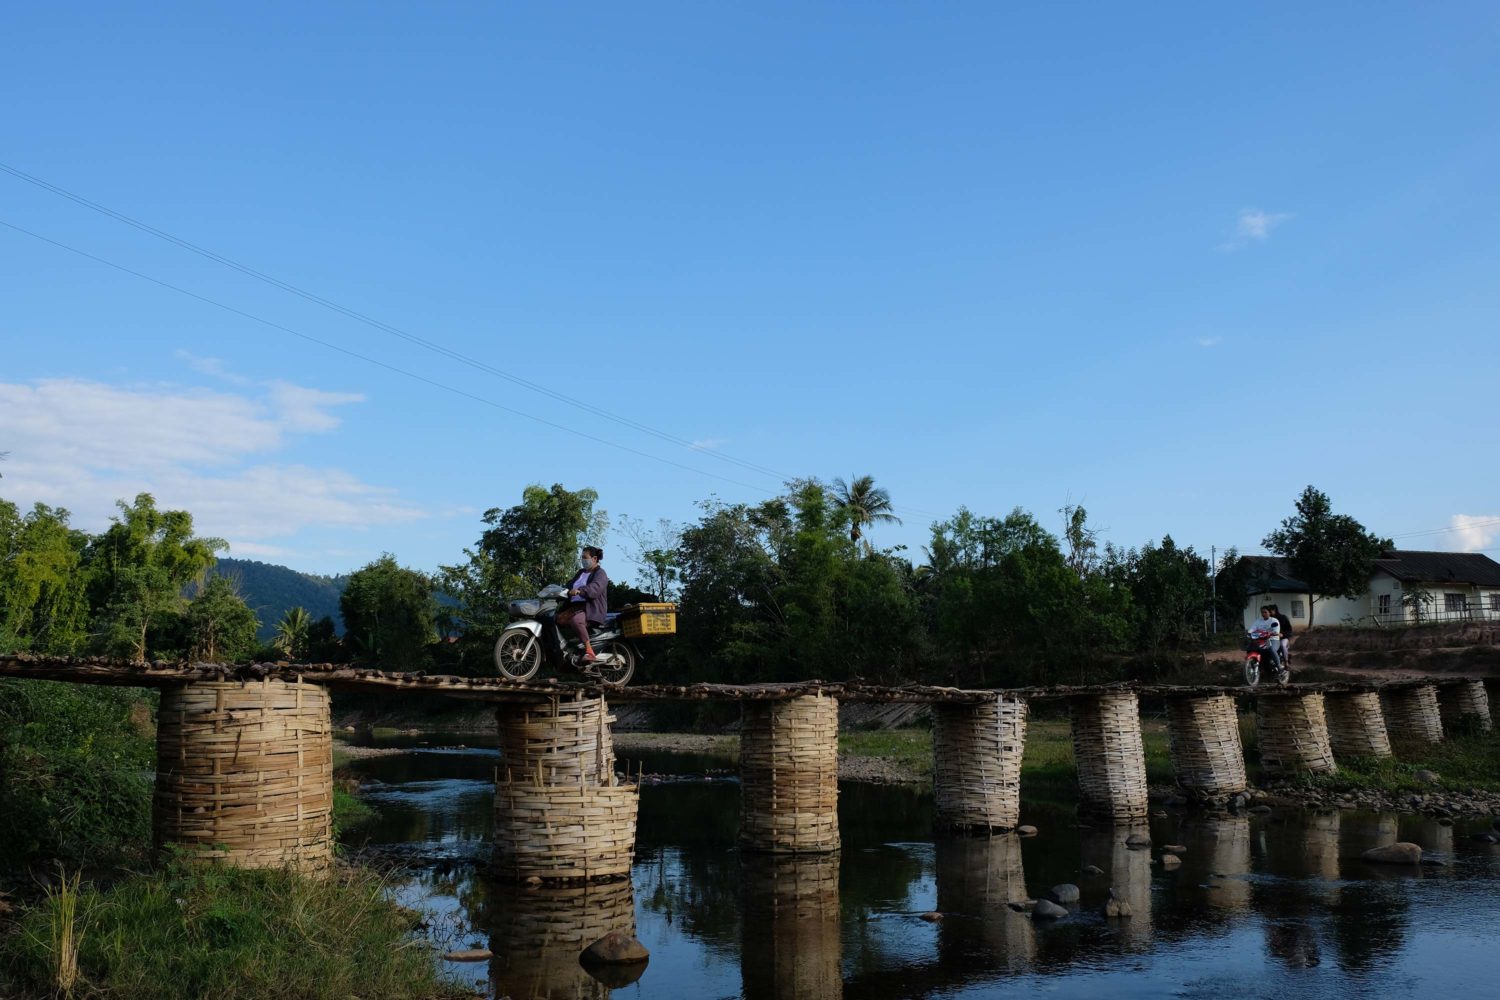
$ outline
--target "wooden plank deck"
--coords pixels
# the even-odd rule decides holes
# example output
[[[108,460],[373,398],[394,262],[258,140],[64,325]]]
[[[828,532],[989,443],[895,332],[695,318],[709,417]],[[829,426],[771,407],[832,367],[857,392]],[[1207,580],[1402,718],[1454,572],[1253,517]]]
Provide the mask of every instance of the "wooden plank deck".
[[[0,676],[103,685],[168,688],[196,681],[278,679],[374,693],[418,693],[489,702],[540,702],[562,697],[605,695],[611,702],[694,701],[768,701],[821,693],[847,703],[977,704],[1003,696],[1031,701],[1053,701],[1131,690],[1146,698],[1204,697],[1225,694],[1237,697],[1270,697],[1314,693],[1340,693],[1406,689],[1433,683],[1441,687],[1473,679],[1444,675],[1382,682],[1337,682],[1249,688],[1242,685],[1165,685],[1119,684],[970,689],[924,685],[876,685],[860,681],[828,682],[819,680],[749,684],[699,683],[686,685],[646,684],[621,688],[549,678],[520,683],[495,677],[466,677],[374,670],[335,664],[266,663],[232,665],[159,661],[143,664],[97,657],[54,657],[14,654],[0,656]]]

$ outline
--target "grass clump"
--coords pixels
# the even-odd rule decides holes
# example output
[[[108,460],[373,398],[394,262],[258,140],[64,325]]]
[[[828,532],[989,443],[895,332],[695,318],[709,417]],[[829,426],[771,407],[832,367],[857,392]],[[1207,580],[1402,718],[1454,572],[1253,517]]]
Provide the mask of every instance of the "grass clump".
[[[1500,791],[1500,731],[1471,730],[1448,735],[1442,743],[1395,747],[1397,757],[1339,759],[1337,773],[1307,777],[1309,785],[1341,791],[1432,792]],[[1419,781],[1416,774],[1423,769],[1437,775],[1436,781]]]
[[[185,1000],[209,996],[224,1000],[295,1000],[350,996],[368,1000],[459,997],[469,995],[440,977],[431,955],[412,937],[411,916],[392,903],[383,880],[364,870],[343,870],[327,878],[310,878],[288,871],[253,871],[180,865],[127,878],[109,887],[67,880],[20,917],[17,927],[0,941],[0,994],[25,1000],[67,996],[75,998],[129,997],[133,1000]]]

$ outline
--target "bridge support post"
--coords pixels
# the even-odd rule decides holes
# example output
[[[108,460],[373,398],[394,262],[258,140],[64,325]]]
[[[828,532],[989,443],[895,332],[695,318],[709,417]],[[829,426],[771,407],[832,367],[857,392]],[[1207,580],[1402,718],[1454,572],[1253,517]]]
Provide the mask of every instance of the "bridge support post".
[[[1174,698],[1167,700],[1169,751],[1178,785],[1191,797],[1204,801],[1225,799],[1246,789],[1247,781],[1244,756],[1235,701],[1228,694],[1219,696]]]
[[[1483,681],[1475,679],[1440,687],[1437,692],[1442,725],[1446,733],[1457,733],[1469,725],[1486,732],[1492,727],[1487,693]]]
[[[1393,755],[1378,692],[1366,692],[1332,693],[1325,695],[1325,708],[1331,748],[1336,761],[1361,757],[1384,758]]]
[[[604,698],[579,696],[569,700],[556,699],[545,704],[504,706],[496,712],[502,758],[496,774],[494,841],[494,867],[498,873],[519,879],[534,877],[559,881],[629,878],[634,853],[639,787],[622,781],[615,775],[610,715]]]
[[[1262,764],[1269,774],[1288,775],[1305,772],[1330,773],[1336,770],[1330,743],[1322,694],[1280,694],[1267,691],[1257,695],[1257,740]]]
[[[1385,714],[1390,738],[1393,744],[1433,744],[1441,742],[1443,737],[1442,723],[1435,686],[1430,683],[1417,686],[1389,690],[1384,693]]]
[[[743,702],[740,755],[741,785],[740,843],[745,850],[775,853],[818,853],[839,850],[840,840],[837,813],[837,747],[838,725],[837,699],[818,693],[779,701]]]
[[[196,681],[163,691],[158,719],[156,782],[153,800],[153,833],[157,847],[175,846],[194,858],[249,868],[289,867],[308,872],[325,870],[332,862],[332,734],[329,696],[324,688],[308,684],[267,679],[256,681]]]
[[[1135,692],[1112,692],[1103,694],[1077,697],[1071,700],[1072,733],[1082,804],[1085,810],[1123,822],[1144,819],[1148,816],[1147,786],[1143,742],[1140,724],[1138,700]]]
[[[1020,809],[1020,776],[1028,710],[1025,700],[1000,696],[980,704],[934,705],[933,715],[934,788],[937,822],[940,827],[982,831],[1009,830],[1018,826]]]

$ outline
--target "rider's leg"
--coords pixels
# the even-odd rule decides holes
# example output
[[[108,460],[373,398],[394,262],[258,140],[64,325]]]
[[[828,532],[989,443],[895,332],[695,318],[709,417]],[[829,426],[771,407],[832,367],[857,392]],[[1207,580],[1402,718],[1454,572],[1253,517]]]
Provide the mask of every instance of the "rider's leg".
[[[585,650],[585,658],[591,660],[596,657],[589,638],[586,614],[582,607],[566,609],[564,613],[567,617],[568,622],[574,627]]]

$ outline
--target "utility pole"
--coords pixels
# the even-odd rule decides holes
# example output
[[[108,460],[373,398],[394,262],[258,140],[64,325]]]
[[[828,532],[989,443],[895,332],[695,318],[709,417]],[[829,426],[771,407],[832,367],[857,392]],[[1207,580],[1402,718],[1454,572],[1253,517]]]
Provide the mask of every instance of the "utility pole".
[[[1217,611],[1216,586],[1218,569],[1216,555],[1216,546],[1211,545],[1211,583],[1212,597],[1211,601],[1212,627],[1213,634],[1217,635]]]

